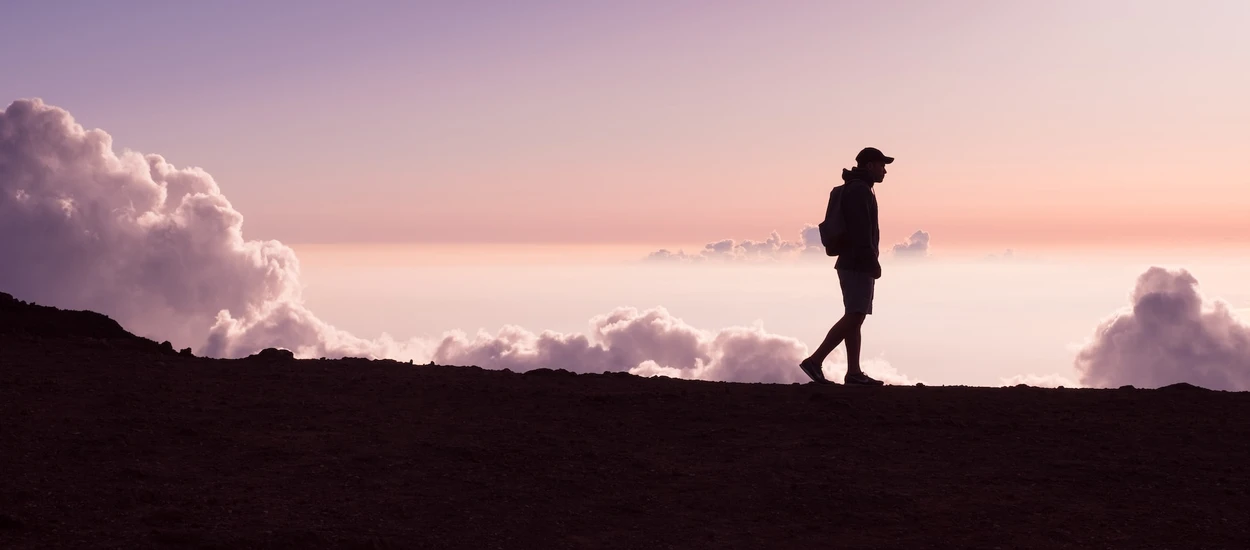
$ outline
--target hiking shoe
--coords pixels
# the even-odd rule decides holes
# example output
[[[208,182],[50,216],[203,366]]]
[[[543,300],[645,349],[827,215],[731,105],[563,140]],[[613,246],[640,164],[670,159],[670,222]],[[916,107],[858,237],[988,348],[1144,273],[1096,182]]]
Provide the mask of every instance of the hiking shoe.
[[[805,359],[799,365],[802,371],[814,382],[820,384],[829,384],[833,383],[825,378],[822,371],[821,366],[809,361]]]
[[[884,386],[883,382],[872,378],[861,372],[852,374],[848,373],[844,379],[844,383],[848,385],[877,386]]]

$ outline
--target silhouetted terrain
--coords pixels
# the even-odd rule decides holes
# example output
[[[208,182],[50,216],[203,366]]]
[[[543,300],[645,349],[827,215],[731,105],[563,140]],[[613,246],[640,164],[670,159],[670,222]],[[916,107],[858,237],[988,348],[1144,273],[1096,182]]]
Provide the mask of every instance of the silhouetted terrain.
[[[295,360],[279,350],[236,361],[198,358],[132,335],[103,315],[38,307],[0,296],[0,548],[716,548],[803,547],[1046,548],[1250,548],[1250,394],[1209,391],[1183,385],[1156,390],[1060,390],[1028,388],[906,387],[861,388],[719,383],[640,378],[625,374],[583,375],[541,370],[526,373],[362,360]]]

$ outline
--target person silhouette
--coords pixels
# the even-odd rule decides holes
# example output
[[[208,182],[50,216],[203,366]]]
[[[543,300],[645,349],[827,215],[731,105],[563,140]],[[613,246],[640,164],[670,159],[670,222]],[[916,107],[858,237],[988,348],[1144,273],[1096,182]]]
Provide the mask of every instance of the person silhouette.
[[[878,148],[866,147],[855,157],[857,166],[842,171],[843,186],[840,202],[841,213],[845,223],[846,249],[840,253],[835,265],[843,298],[845,313],[831,328],[818,348],[799,364],[802,371],[816,383],[833,384],[823,375],[822,364],[827,357],[842,341],[846,342],[847,370],[844,376],[844,384],[878,386],[884,383],[866,375],[860,367],[861,329],[867,315],[871,315],[876,281],[882,273],[879,257],[880,236],[877,201],[873,187],[884,180],[887,165],[893,162],[895,158],[884,155]]]

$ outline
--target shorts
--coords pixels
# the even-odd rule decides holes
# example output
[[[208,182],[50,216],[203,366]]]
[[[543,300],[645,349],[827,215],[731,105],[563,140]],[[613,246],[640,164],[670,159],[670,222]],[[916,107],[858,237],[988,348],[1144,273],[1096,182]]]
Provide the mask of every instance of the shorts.
[[[847,313],[861,313],[867,315],[872,314],[872,305],[875,287],[875,280],[871,273],[842,269],[837,270],[845,308]]]

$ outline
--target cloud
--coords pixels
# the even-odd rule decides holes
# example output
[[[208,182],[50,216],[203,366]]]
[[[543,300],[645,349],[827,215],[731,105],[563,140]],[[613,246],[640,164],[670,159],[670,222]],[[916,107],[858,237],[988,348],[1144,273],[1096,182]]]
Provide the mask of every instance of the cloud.
[[[926,231],[918,230],[908,238],[907,242],[896,244],[892,247],[891,252],[895,257],[904,258],[916,258],[927,257],[929,248],[930,236]]]
[[[266,346],[283,345],[304,356],[331,355],[387,356],[410,350],[388,338],[363,340],[324,323],[303,306],[298,260],[293,250],[277,241],[245,240],[242,233],[243,216],[230,204],[210,174],[198,168],[175,168],[158,155],[113,151],[111,136],[100,130],[84,130],[67,111],[33,100],[16,100],[0,114],[0,263],[0,287],[31,300],[105,312],[138,333],[191,344],[197,353],[227,357],[245,355]]]
[[[806,224],[801,231],[797,241],[785,241],[777,231],[773,231],[768,239],[762,241],[725,239],[707,244],[696,253],[688,253],[683,250],[673,251],[663,249],[653,252],[646,257],[646,261],[659,262],[704,263],[763,263],[794,260],[825,255],[825,249],[821,243],[818,226],[814,224]],[[890,252],[897,258],[922,258],[928,256],[930,234],[922,230],[918,230],[910,236],[907,242],[895,244]]]
[[[861,359],[861,367],[864,372],[872,377],[892,385],[914,385],[918,383],[923,383],[923,380],[912,378],[900,372],[886,361],[878,359]],[[845,371],[845,366],[837,366],[831,369],[830,365],[826,364],[823,370],[830,379],[840,381]]]
[[[681,250],[675,252],[664,249],[653,252],[646,257],[646,261],[695,263],[714,262],[730,263],[737,262],[748,262],[762,263],[796,259],[809,254],[824,254],[824,248],[821,244],[818,227],[813,224],[808,224],[801,230],[798,241],[785,241],[777,231],[773,231],[767,240],[762,241],[726,239],[706,244],[698,253],[687,253]]]
[[[456,331],[438,339],[398,341],[385,334],[375,339],[360,338],[324,322],[305,306],[298,259],[292,249],[277,241],[245,240],[242,217],[209,174],[199,168],[176,168],[157,155],[113,151],[111,136],[100,130],[84,130],[67,111],[36,100],[17,100],[0,113],[0,288],[22,299],[106,313],[135,333],[192,347],[197,354],[219,357],[242,357],[270,346],[290,349],[299,357],[362,357],[424,360],[522,371],[542,367],[584,372],[622,371],[712,380],[785,383],[805,380],[797,367],[807,348],[793,338],[768,333],[761,327],[732,327],[714,331],[698,330],[660,308],[642,311],[624,307],[593,319],[589,334],[533,333],[518,327],[506,327],[493,336],[480,332],[473,340]],[[804,243],[787,243],[774,234],[767,242],[713,243],[712,253],[733,257],[765,257],[806,247]],[[872,367],[905,381],[883,362]]]
[[[1197,279],[1186,270],[1172,271],[1157,267],[1152,267],[1139,276],[1131,296],[1131,307],[1114,314],[1100,324],[1092,337],[1077,354],[1075,365],[1084,385],[1098,387],[1114,387],[1129,384],[1139,387],[1155,387],[1184,382],[1212,389],[1250,391],[1250,326],[1223,301],[1206,301],[1199,292]]]
[[[505,327],[494,335],[481,331],[472,340],[462,333],[446,335],[432,356],[437,363],[472,364],[522,371],[545,367],[580,372],[626,371],[639,375],[724,381],[789,383],[809,381],[796,365],[807,355],[807,348],[796,339],[768,333],[760,326],[727,328],[714,332],[693,328],[661,307],[640,311],[634,308],[619,308],[609,314],[591,319],[589,335],[565,334],[548,331],[538,335],[517,327]],[[889,383],[913,385],[916,381],[899,373],[885,361],[867,360],[863,365],[865,371]],[[826,373],[838,379],[845,368],[844,360],[839,368],[837,363],[826,364]]]
[[[523,371],[544,367],[580,372],[627,371],[643,375],[663,375],[672,377],[743,382],[796,382],[806,380],[796,364],[805,356],[806,347],[795,339],[768,333],[760,327],[735,327],[713,332],[696,329],[661,308],[640,311],[634,308],[619,308],[609,314],[594,317],[588,335],[547,332],[535,334],[518,327],[505,327],[494,336],[481,331],[473,340],[458,332],[444,337],[434,353],[433,360],[439,363],[472,364]]]

